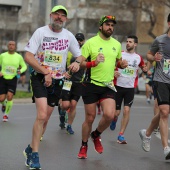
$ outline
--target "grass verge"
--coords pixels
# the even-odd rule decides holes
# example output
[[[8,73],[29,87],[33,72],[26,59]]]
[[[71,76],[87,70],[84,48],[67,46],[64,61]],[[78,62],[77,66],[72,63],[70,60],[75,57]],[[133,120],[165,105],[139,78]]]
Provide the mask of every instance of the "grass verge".
[[[26,91],[16,91],[16,94],[14,95],[14,99],[25,98],[31,98],[32,97],[32,93],[30,93]]]

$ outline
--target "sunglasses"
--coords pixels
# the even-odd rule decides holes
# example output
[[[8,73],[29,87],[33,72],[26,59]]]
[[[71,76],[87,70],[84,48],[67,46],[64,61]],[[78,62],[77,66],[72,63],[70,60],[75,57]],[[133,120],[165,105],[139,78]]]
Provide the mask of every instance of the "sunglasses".
[[[115,16],[107,15],[108,16],[103,16],[99,22],[100,26],[101,25],[105,22],[109,20],[112,20],[116,25],[116,17]]]
[[[116,20],[116,17],[115,16],[107,15],[109,16],[105,16],[105,18],[113,20]]]

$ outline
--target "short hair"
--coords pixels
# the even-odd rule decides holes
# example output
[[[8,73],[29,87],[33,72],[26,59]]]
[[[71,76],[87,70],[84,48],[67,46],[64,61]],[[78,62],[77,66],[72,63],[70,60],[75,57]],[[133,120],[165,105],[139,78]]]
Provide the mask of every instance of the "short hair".
[[[167,22],[170,22],[170,12],[167,18]]]
[[[130,38],[135,40],[133,41],[136,43],[138,43],[138,37],[134,35],[130,35],[126,38]]]

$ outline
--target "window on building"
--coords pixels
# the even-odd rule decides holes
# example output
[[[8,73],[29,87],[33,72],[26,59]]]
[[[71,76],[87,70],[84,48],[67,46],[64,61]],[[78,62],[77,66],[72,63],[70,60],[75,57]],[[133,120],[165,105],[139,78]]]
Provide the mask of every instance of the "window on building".
[[[59,0],[52,0],[51,3],[52,6],[50,7],[53,7],[57,5],[57,1]]]

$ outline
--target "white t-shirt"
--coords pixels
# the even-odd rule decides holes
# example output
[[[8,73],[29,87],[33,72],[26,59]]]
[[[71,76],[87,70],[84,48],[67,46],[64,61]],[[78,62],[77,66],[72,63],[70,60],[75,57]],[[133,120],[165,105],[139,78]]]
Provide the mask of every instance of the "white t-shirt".
[[[59,79],[63,78],[63,74],[65,71],[67,56],[69,50],[72,53],[74,57],[78,57],[82,54],[80,50],[79,45],[74,35],[69,31],[63,28],[61,32],[57,33],[52,31],[51,30],[48,25],[45,26],[37,29],[32,36],[25,48],[25,50],[30,52],[34,54],[36,59],[39,63],[41,65],[47,69],[48,69],[51,75],[54,79]]]
[[[115,76],[114,80],[114,84],[117,86],[128,88],[135,88],[137,86],[138,82],[138,71],[139,67],[143,66],[144,64],[143,58],[139,55],[135,53],[130,53],[123,51],[122,54],[122,61],[123,59],[127,60],[128,64],[128,67],[124,69],[116,68],[117,72],[118,70],[120,74],[120,76],[116,78]]]

